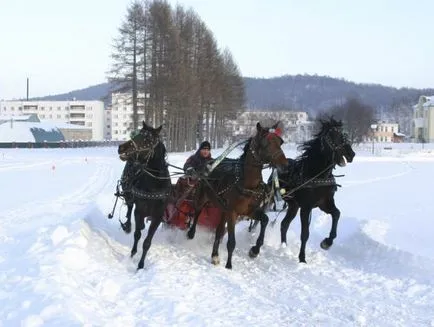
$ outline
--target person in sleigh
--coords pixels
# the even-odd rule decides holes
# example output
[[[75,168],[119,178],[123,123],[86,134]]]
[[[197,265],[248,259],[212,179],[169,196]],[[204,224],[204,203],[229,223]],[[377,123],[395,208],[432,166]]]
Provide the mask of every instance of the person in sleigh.
[[[197,184],[198,178],[201,174],[205,172],[208,163],[213,159],[211,155],[211,146],[209,141],[203,141],[200,145],[197,151],[187,159],[183,167],[185,175],[179,178],[176,187],[177,193],[181,195],[183,194],[190,193],[192,188]]]
[[[211,155],[211,144],[207,141],[203,141],[200,145],[198,150],[186,160],[183,169],[187,176],[196,177],[201,173],[205,171],[207,163],[213,159]]]
[[[199,180],[199,176],[205,172],[207,168],[207,164],[214,160],[211,155],[211,146],[209,141],[203,141],[200,145],[196,152],[187,159],[183,167],[185,175],[179,178],[175,186],[175,196],[176,200],[175,205],[176,210],[171,210],[169,221],[172,220],[171,223],[183,229],[186,228],[186,224],[191,216],[194,214],[194,210],[191,205],[191,201],[194,193],[194,190]]]

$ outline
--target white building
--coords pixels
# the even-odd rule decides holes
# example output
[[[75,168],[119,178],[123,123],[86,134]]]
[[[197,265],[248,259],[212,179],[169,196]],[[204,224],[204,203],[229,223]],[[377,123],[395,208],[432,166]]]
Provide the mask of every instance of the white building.
[[[107,127],[104,106],[103,101],[80,101],[76,100],[66,101],[23,101],[19,100],[5,101],[0,100],[0,116],[4,115],[13,116],[33,114],[37,114],[39,119],[62,122],[86,127],[92,129],[92,141],[99,141],[107,139]]]
[[[231,121],[233,133],[234,137],[247,137],[252,135],[258,121],[266,125],[279,121],[283,124],[283,133],[282,138],[286,141],[298,143],[305,141],[312,137],[314,122],[308,120],[308,114],[305,112],[283,111],[247,111],[240,114],[237,118],[238,119]]]
[[[432,96],[420,96],[419,100],[417,104],[413,106],[413,112],[412,135],[414,141],[419,142],[434,142],[434,95]]]
[[[133,117],[132,98],[131,93],[112,93],[111,120],[111,132],[112,140],[127,140],[129,139],[133,124]],[[144,113],[143,108],[139,102],[138,113],[138,121],[141,122],[144,118]],[[137,96],[143,100],[143,94],[140,94]],[[152,121],[147,121],[147,123],[152,125]]]

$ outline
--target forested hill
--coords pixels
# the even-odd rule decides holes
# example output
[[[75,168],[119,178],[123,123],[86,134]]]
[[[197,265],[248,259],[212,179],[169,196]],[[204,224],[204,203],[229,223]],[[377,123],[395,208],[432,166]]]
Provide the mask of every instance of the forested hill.
[[[246,105],[249,110],[272,110],[293,109],[306,111],[313,114],[337,104],[349,97],[358,97],[365,103],[377,108],[382,107],[387,111],[393,104],[416,104],[420,95],[434,95],[434,89],[393,88],[376,84],[359,84],[341,79],[324,76],[308,75],[286,75],[281,77],[271,78],[244,78],[246,90]],[[54,95],[38,98],[46,100],[66,100],[75,98],[79,100],[100,100],[109,101],[110,83],[103,83],[96,85],[62,94]]]
[[[267,79],[249,78],[245,78],[246,94],[249,108],[261,110],[260,109],[264,108],[272,110],[278,110],[281,108],[292,108],[299,109],[313,113],[326,109],[343,102],[346,98],[353,97],[357,97],[363,102],[377,108],[382,107],[386,110],[395,104],[416,104],[420,95],[434,94],[434,89],[425,89],[397,88],[384,86],[376,84],[359,84],[340,79],[323,76],[302,75],[290,76],[285,76]]]

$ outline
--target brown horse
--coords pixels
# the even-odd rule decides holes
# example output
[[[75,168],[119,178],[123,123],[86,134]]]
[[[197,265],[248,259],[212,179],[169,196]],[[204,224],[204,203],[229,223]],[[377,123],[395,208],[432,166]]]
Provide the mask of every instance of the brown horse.
[[[171,184],[166,157],[166,149],[159,136],[162,126],[155,129],[147,125],[143,121],[143,127],[138,134],[128,141],[120,145],[118,149],[118,153],[121,160],[126,161],[131,161],[136,165],[134,178],[128,191],[131,208],[135,205],[134,213],[135,221],[134,243],[131,252],[131,257],[136,254],[138,243],[141,237],[141,232],[145,227],[145,218],[149,216],[151,221],[147,235],[143,243],[143,250],[142,255],[138,264],[138,269],[143,268],[146,255],[151,245],[152,239],[162,220],[163,214],[167,204],[171,189]],[[129,219],[122,227],[127,233],[131,228],[131,223]]]
[[[210,201],[222,208],[222,215],[216,231],[212,254],[212,264],[219,264],[219,257],[218,250],[220,242],[225,232],[225,225],[227,224],[228,239],[227,244],[228,255],[226,268],[232,269],[232,255],[236,244],[235,235],[235,224],[240,216],[256,217],[261,223],[261,230],[255,246],[251,248],[249,253],[252,258],[257,256],[263,243],[266,228],[268,221],[268,216],[254,214],[264,200],[267,193],[267,188],[262,179],[263,164],[271,164],[279,169],[287,165],[287,161],[281,148],[282,140],[276,131],[277,124],[270,128],[263,128],[258,122],[256,135],[250,138],[245,145],[243,153],[239,159],[226,159],[221,163],[206,177],[201,176],[194,198],[195,217],[188,235],[190,239],[194,237],[199,214],[203,206]]]

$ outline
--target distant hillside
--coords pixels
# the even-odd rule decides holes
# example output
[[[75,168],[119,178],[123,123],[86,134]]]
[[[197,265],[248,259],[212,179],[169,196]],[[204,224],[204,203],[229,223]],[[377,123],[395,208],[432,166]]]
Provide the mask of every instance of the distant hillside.
[[[347,97],[358,97],[364,102],[376,108],[383,108],[387,110],[394,104],[402,103],[413,104],[417,103],[419,96],[423,94],[434,94],[434,89],[421,89],[399,88],[401,89],[374,84],[359,84],[340,79],[323,76],[301,75],[291,76],[285,76],[267,79],[245,78],[247,104],[250,109],[263,109],[278,110],[281,108],[289,108],[300,109],[308,112],[312,114],[343,102]]]
[[[101,100],[107,103],[109,100],[108,96],[110,92],[111,86],[109,82],[100,84],[81,89],[72,91],[67,93],[52,95],[41,97],[32,98],[32,100],[56,100],[58,101],[75,99],[80,100]]]
[[[359,84],[340,79],[325,76],[299,75],[293,76],[287,75],[282,77],[270,78],[244,78],[246,89],[246,106],[251,110],[272,110],[291,109],[307,111],[308,113],[313,114],[342,102],[348,97],[357,96],[364,102],[376,108],[381,108],[386,111],[394,104],[404,103],[409,104],[415,104],[420,95],[434,95],[434,89],[393,88],[376,84]],[[75,98],[79,100],[102,100],[106,103],[110,100],[108,96],[111,86],[108,82],[62,94],[37,98],[45,100],[65,100]]]

